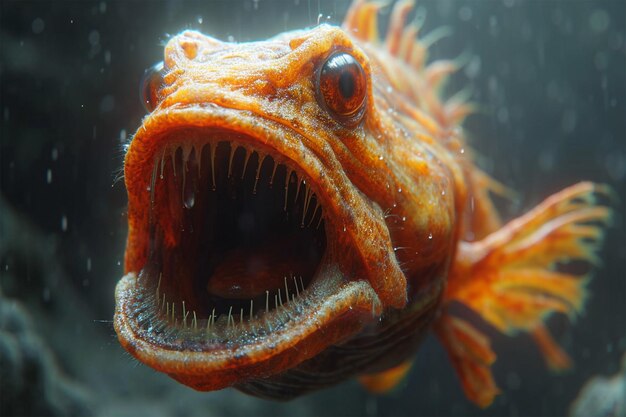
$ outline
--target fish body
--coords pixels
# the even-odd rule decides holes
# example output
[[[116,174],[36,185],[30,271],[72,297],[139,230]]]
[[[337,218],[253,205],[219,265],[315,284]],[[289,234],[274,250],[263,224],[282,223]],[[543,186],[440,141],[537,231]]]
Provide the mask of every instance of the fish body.
[[[129,232],[125,260],[126,273],[116,288],[115,327],[121,344],[140,361],[195,389],[207,391],[231,387],[265,398],[286,399],[357,376],[368,389],[378,393],[390,389],[405,375],[424,335],[432,328],[449,354],[469,399],[482,406],[489,405],[498,391],[489,367],[496,358],[485,335],[450,310],[455,303],[462,303],[503,333],[531,332],[553,369],[567,367],[569,359],[553,340],[542,322],[554,311],[572,315],[583,308],[587,272],[560,271],[558,264],[572,260],[593,261],[611,210],[596,204],[596,196],[611,194],[607,187],[583,182],[553,195],[528,213],[502,226],[490,196],[508,191],[475,166],[460,123],[472,108],[460,95],[444,101],[439,86],[460,65],[453,61],[427,62],[427,42],[416,39],[417,27],[405,22],[413,3],[401,1],[394,5],[385,39],[377,34],[379,4],[355,0],[341,28],[324,24],[308,30],[287,32],[266,41],[245,43],[223,42],[195,31],[184,31],[166,44],[163,64],[147,77],[145,98],[151,110],[130,143],[125,160],[125,177],[129,200]]]

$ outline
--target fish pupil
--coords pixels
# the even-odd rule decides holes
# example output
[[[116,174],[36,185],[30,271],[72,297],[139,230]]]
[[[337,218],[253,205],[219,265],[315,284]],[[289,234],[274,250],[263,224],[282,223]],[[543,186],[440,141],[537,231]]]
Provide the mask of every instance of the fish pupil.
[[[348,71],[343,71],[339,78],[338,82],[339,86],[339,90],[343,97],[349,100],[354,95],[355,87],[355,82],[354,77],[352,73]]]

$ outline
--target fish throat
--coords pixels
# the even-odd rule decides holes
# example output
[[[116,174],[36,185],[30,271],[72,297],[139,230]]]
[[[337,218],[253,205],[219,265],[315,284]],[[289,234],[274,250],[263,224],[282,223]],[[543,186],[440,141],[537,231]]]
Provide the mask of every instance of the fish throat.
[[[256,143],[253,138],[226,131],[213,131],[200,133],[179,133],[164,141],[164,145],[155,154],[148,191],[150,195],[150,243],[148,261],[139,274],[139,283],[144,289],[141,302],[144,320],[140,322],[165,344],[180,345],[182,339],[189,349],[195,343],[200,350],[206,345],[229,344],[241,337],[269,334],[291,319],[306,303],[307,290],[317,276],[324,259],[326,247],[326,237],[323,208],[311,181],[293,163],[277,153]]]

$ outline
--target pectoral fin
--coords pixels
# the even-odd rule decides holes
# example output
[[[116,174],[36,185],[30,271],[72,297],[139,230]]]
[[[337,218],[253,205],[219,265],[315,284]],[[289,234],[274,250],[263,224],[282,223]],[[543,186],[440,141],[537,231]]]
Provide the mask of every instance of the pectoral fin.
[[[537,343],[551,369],[560,370],[567,368],[571,362],[568,356],[554,341],[543,323],[552,313],[559,312],[573,317],[582,311],[587,294],[586,285],[589,280],[589,266],[599,263],[596,252],[603,239],[604,228],[611,220],[611,211],[608,207],[597,205],[596,196],[601,195],[612,197],[609,187],[586,182],[577,184],[551,196],[528,213],[513,220],[497,231],[476,242],[462,242],[459,246],[446,291],[443,312],[436,325],[437,334],[446,348],[461,379],[466,393],[471,400],[482,406],[490,404],[497,391],[489,367],[495,358],[486,337],[466,323],[450,316],[447,307],[453,300],[462,303],[476,312],[488,323],[503,333],[513,335],[519,332],[529,332]],[[588,263],[587,267],[572,265],[573,261]],[[570,264],[569,268],[561,267]]]

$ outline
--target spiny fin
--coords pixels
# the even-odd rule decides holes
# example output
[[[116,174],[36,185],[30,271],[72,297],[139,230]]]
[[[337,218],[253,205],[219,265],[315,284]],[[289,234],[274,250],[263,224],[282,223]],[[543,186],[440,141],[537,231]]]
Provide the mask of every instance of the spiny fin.
[[[523,331],[531,333],[551,369],[561,370],[569,366],[570,360],[552,338],[543,324],[544,320],[556,311],[572,317],[582,311],[587,294],[585,287],[589,279],[588,269],[579,269],[576,265],[568,270],[559,267],[562,262],[583,261],[593,265],[600,263],[596,253],[603,239],[604,227],[610,223],[612,212],[608,207],[597,205],[596,196],[612,197],[612,191],[607,186],[584,182],[565,189],[551,196],[532,210],[477,242],[460,242],[444,297],[443,313],[437,324],[437,329],[451,327],[446,305],[453,301],[461,302],[475,311],[487,322],[503,333],[511,335]],[[484,397],[475,395],[483,390],[491,391],[491,381],[482,374],[488,370],[488,363],[479,359],[471,366],[465,363],[476,358],[470,356],[461,362],[451,353],[457,371],[465,387],[470,399],[483,406]],[[450,352],[450,342],[457,342],[450,332],[438,330],[438,335]],[[470,332],[476,341],[485,336]]]
[[[406,376],[412,365],[412,361],[408,360],[394,367],[378,373],[359,376],[359,382],[370,392],[376,394],[381,394],[390,391],[400,383]]]
[[[491,349],[488,338],[467,322],[444,312],[436,322],[434,329],[438,338],[445,348],[461,380],[462,386],[467,398],[483,408],[491,404],[494,398],[499,392],[492,375],[490,367],[497,357]]]

